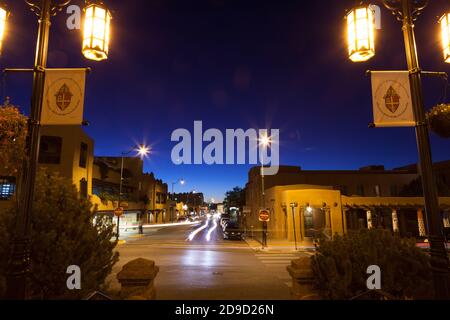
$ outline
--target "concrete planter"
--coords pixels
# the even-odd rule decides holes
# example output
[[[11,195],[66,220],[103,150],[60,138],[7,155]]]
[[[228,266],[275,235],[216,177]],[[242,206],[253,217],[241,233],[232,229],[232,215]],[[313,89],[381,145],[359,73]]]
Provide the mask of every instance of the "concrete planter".
[[[292,287],[291,292],[295,299],[300,300],[320,300],[319,296],[313,287],[314,278],[310,263],[310,257],[303,257],[292,261],[290,266],[287,267],[287,270],[292,278]]]
[[[141,258],[137,259],[133,260],[123,266],[122,270],[117,275],[117,279],[121,285],[120,298],[126,300],[152,300],[156,299],[156,291],[154,287],[154,281],[160,268],[156,266],[154,261]]]

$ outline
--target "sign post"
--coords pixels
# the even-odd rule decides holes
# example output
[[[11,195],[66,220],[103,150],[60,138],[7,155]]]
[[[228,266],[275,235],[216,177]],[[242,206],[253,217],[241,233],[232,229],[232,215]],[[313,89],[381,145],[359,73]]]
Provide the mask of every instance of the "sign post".
[[[114,214],[117,218],[117,241],[119,238],[119,234],[120,218],[124,213],[124,209],[121,207],[119,207],[114,210]]]
[[[263,222],[263,235],[262,242],[263,248],[266,247],[267,247],[267,222],[271,221],[270,220],[270,211],[266,209],[262,209],[259,213],[259,221]]]

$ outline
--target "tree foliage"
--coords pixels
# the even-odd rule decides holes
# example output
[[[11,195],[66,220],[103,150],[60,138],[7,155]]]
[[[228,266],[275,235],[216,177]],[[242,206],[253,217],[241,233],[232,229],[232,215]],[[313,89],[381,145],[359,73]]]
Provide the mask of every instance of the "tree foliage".
[[[367,291],[366,282],[368,278],[367,268],[372,265],[378,265],[381,269],[382,290],[399,299],[425,299],[433,297],[433,292],[431,275],[430,260],[429,256],[416,247],[414,240],[403,239],[384,230],[378,229],[373,229],[336,237],[331,240],[320,239],[317,252],[312,258],[312,267],[315,279],[315,284],[322,298],[336,300],[349,299]]]
[[[112,241],[114,229],[111,221],[105,217],[99,217],[93,218],[90,202],[79,197],[76,187],[67,180],[55,174],[40,170],[37,176],[32,218],[31,249],[31,290],[33,298],[52,299],[77,299],[94,290],[98,290],[118,259],[118,253],[113,251],[117,243]],[[13,235],[15,210],[0,215],[0,256],[9,258]],[[76,265],[81,268],[81,276],[82,290],[68,291],[66,284],[69,274],[66,274],[67,266]],[[0,278],[5,278],[7,259],[2,259],[0,266]]]
[[[11,176],[17,176],[19,172],[25,153],[25,144],[27,132],[27,117],[20,113],[19,109],[17,107],[13,106],[6,102],[4,106],[0,106],[0,171],[4,174]]]
[[[226,208],[228,209],[232,207],[242,208],[245,204],[245,189],[243,189],[239,187],[236,187],[232,189],[234,190],[227,191],[225,195],[224,203]]]

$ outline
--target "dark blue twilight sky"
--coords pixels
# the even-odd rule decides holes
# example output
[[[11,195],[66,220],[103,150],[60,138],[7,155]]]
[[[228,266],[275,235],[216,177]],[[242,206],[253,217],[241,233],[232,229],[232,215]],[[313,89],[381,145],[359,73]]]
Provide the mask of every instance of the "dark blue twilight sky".
[[[93,67],[93,73],[88,77],[85,117],[92,125],[86,129],[95,140],[95,154],[100,155],[117,155],[137,142],[145,141],[153,146],[153,153],[144,167],[169,183],[179,178],[187,179],[184,188],[177,186],[177,191],[200,190],[209,198],[221,199],[225,191],[237,185],[244,186],[249,166],[174,166],[170,160],[171,143],[170,134],[176,128],[192,129],[194,120],[202,120],[205,128],[281,128],[280,152],[282,164],[299,165],[306,169],[354,169],[371,164],[383,164],[390,168],[416,162],[417,158],[414,130],[410,128],[390,129],[368,129],[367,125],[371,120],[370,79],[364,76],[365,70],[404,69],[406,65],[400,24],[383,7],[382,12],[383,29],[377,33],[377,56],[367,63],[355,64],[348,61],[345,47],[344,12],[356,2],[351,0],[293,1],[255,0],[138,0],[120,1],[108,0],[107,4],[113,11],[113,29],[109,60],[99,63],[84,60],[80,52],[80,32],[65,29],[66,14],[61,14],[53,20],[48,67]],[[9,0],[12,16],[0,63],[0,67],[29,67],[33,64],[36,32],[35,18],[23,1]],[[450,65],[443,62],[439,39],[437,17],[450,8],[449,0],[433,0],[417,23],[418,46],[423,69],[450,72]],[[31,76],[17,73],[6,78],[6,94],[28,114],[31,88]],[[426,79],[427,108],[439,102],[443,89],[439,80]],[[434,161],[450,159],[450,142],[432,135]]]

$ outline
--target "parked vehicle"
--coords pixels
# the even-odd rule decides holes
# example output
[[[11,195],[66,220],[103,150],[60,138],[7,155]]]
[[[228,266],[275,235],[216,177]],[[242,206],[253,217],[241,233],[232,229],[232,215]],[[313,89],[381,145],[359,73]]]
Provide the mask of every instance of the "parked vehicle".
[[[224,239],[229,240],[243,240],[244,236],[244,232],[242,228],[236,223],[227,223],[227,224],[224,229],[223,235]]]
[[[223,229],[225,229],[226,225],[230,220],[230,218],[228,217],[222,217],[220,221],[220,225],[221,225]]]

